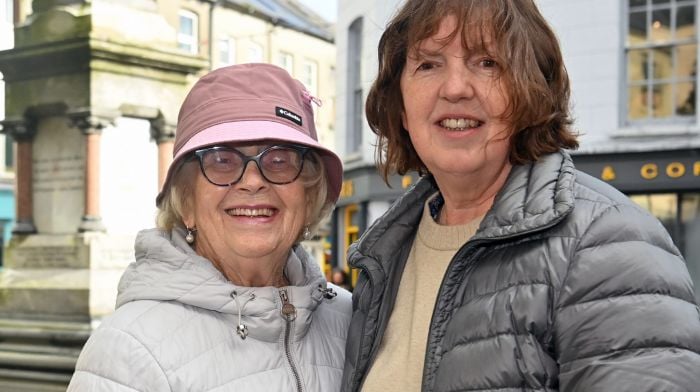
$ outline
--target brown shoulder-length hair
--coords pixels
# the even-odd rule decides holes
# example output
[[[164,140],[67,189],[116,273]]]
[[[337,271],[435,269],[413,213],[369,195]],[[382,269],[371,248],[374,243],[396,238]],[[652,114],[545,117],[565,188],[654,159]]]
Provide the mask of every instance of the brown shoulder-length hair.
[[[425,173],[427,169],[417,154],[402,124],[401,116],[404,110],[400,82],[407,56],[421,41],[435,35],[444,16],[455,15],[458,28],[448,37],[449,41],[461,31],[462,44],[467,50],[479,45],[485,48],[485,36],[494,40],[493,54],[501,69],[501,77],[509,105],[502,117],[513,127],[510,137],[510,163],[521,164],[535,161],[544,154],[555,152],[562,148],[574,149],[579,146],[571,127],[572,122],[569,109],[570,86],[557,38],[532,0],[407,0],[388,25],[380,40],[378,50],[379,72],[368,94],[365,109],[368,122],[373,132],[378,135],[376,158],[385,181],[391,173],[404,174],[412,170]],[[475,42],[469,39],[475,32],[482,42]]]

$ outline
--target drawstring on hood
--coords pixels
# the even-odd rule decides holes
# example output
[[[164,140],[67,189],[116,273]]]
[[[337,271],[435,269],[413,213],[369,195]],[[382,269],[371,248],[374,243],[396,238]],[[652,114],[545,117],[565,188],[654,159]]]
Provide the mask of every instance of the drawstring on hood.
[[[285,320],[281,318],[278,287],[249,287],[237,286],[227,280],[211,262],[198,255],[187,242],[185,228],[175,228],[170,233],[154,229],[142,231],[137,237],[135,249],[136,262],[131,264],[120,281],[117,307],[136,300],[176,301],[191,306],[214,311],[223,315],[229,315],[232,328],[241,339],[274,342],[278,340],[285,327]],[[337,288],[327,283],[318,265],[299,245],[295,245],[289,254],[283,273],[290,280],[286,288],[297,310],[293,341],[299,341],[307,333],[314,312],[322,302],[334,302]]]
[[[248,330],[247,326],[242,323],[242,313],[246,305],[251,301],[255,300],[255,294],[251,293],[248,299],[244,302],[242,306],[240,305],[239,300],[239,296],[235,290],[231,293],[231,297],[234,299],[238,312],[238,321],[236,329],[236,333],[239,335],[242,340],[245,340],[248,334]]]

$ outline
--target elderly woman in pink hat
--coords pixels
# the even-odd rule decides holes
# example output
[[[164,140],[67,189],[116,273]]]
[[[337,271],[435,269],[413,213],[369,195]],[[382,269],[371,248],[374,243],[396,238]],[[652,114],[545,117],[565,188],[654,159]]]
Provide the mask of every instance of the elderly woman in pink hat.
[[[343,367],[345,339],[351,312],[350,293],[326,282],[317,262],[298,245],[302,239],[308,239],[338,198],[342,176],[342,164],[338,156],[318,143],[313,118],[312,97],[299,82],[291,78],[283,69],[267,64],[244,64],[218,69],[198,80],[180,109],[173,159],[163,188],[157,199],[159,228],[140,232],[135,243],[136,261],[128,267],[120,282],[116,311],[95,330],[81,353],[68,391],[338,391]]]

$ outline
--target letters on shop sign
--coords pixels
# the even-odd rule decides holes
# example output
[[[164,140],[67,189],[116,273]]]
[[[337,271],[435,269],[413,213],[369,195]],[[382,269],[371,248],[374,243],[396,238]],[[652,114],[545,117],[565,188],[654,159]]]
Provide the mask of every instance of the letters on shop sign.
[[[342,198],[348,198],[354,195],[354,185],[352,180],[346,180],[342,182],[341,189],[339,197]]]
[[[639,171],[641,178],[648,180],[653,180],[662,175],[672,179],[677,179],[689,174],[695,177],[700,177],[700,160],[691,164],[687,164],[680,162],[671,162],[667,164],[645,163],[641,166]],[[600,178],[605,181],[612,181],[618,178],[614,167],[611,165],[605,165],[601,171]]]

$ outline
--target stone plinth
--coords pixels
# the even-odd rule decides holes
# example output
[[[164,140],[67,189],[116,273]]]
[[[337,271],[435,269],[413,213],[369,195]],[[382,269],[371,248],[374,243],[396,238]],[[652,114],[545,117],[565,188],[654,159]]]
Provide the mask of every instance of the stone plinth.
[[[133,261],[133,236],[117,236],[99,233],[66,234],[38,234],[14,237],[6,248],[4,257],[6,263],[0,275],[0,391],[64,391],[69,381],[82,346],[89,336],[94,324],[113,311],[116,298],[118,280],[126,266]]]
[[[5,250],[6,264],[0,276],[0,319],[48,320],[90,323],[112,312],[116,298],[118,280],[126,266],[133,261],[133,236],[112,236],[102,233],[84,233],[71,235],[43,235],[15,236]]]

